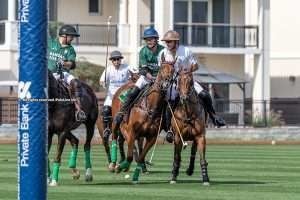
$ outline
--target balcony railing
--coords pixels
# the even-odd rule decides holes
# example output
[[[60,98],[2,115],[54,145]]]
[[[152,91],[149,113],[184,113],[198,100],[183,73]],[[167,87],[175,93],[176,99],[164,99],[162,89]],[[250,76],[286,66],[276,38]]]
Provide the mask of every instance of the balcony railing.
[[[181,23],[174,24],[174,28],[181,36],[181,44],[190,46],[213,47],[237,48],[258,47],[258,26],[241,25],[219,24],[213,24],[193,23],[191,24]]]
[[[73,24],[77,30],[80,34],[80,37],[75,39],[74,43],[77,45],[98,45],[103,46],[107,45],[107,25],[105,24]],[[118,26],[115,24],[111,25],[110,24],[109,41],[109,45],[113,46],[117,46],[118,44]],[[59,29],[62,25],[61,23],[54,22],[50,22],[49,25],[49,30],[50,34],[52,37],[56,37]]]

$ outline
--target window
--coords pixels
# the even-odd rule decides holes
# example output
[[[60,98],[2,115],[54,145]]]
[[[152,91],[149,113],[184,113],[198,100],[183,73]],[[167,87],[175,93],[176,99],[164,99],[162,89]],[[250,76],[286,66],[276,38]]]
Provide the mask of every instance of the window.
[[[213,23],[221,23],[228,24],[230,21],[230,0],[213,0]],[[224,47],[228,47],[230,44],[230,27],[225,27],[219,26],[221,27],[214,27],[213,30],[213,46]]]
[[[99,0],[89,0],[89,13],[92,14],[101,14],[101,9],[100,11],[101,3],[103,1]]]
[[[155,12],[154,14],[155,6],[155,2],[156,1],[152,0],[150,2],[150,23],[154,23],[154,18]]]
[[[174,4],[174,30],[178,32],[179,33],[181,37],[181,41],[183,44],[187,44],[188,42],[188,26],[184,24],[175,24],[178,23],[184,23],[188,22],[188,2],[184,1],[175,1]]]
[[[49,21],[57,21],[57,0],[49,0]]]
[[[0,0],[0,20],[7,20],[8,18],[8,0]]]
[[[207,26],[200,25],[196,23],[208,23],[208,0],[174,0],[174,28],[181,36],[183,45],[196,45],[205,46],[207,43]]]

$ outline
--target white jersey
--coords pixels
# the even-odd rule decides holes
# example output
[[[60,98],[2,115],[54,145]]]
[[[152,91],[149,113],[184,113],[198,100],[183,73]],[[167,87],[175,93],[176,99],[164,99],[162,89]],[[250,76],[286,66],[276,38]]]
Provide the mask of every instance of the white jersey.
[[[128,64],[121,64],[118,70],[113,65],[109,65],[107,69],[106,77],[106,81],[108,89],[107,90],[107,94],[106,98],[104,102],[104,105],[111,106],[112,104],[112,100],[113,96],[119,88],[127,82],[130,76]],[[105,82],[105,70],[104,70],[101,76],[100,81],[101,82]]]
[[[178,47],[175,55],[174,55],[166,48],[161,51],[158,57],[159,64],[159,66],[162,60],[161,59],[162,53],[164,53],[165,61],[170,62],[174,62],[175,58],[176,60],[176,61],[174,65],[175,69],[175,72],[177,72],[181,69],[185,70],[189,70],[192,64],[197,64],[197,61],[190,50],[190,49],[184,46],[179,45],[179,47]],[[175,88],[177,87],[175,86],[177,85],[173,84],[168,91],[167,98],[174,100],[178,94],[178,92]],[[194,81],[194,87],[198,95],[203,89],[202,87],[198,82]]]
[[[184,69],[188,69],[190,68],[192,64],[196,64],[197,62],[197,61],[193,55],[189,48],[179,45],[179,47],[178,47],[175,55],[173,56],[171,52],[166,48],[161,51],[158,57],[159,64],[160,66],[162,53],[164,53],[165,61],[170,62],[172,62],[177,58],[175,65],[174,63],[175,71],[178,72],[181,67]]]

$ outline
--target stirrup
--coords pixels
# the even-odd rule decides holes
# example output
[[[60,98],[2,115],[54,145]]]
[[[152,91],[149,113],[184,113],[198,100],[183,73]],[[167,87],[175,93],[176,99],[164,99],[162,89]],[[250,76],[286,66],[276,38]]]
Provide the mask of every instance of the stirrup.
[[[81,110],[79,110],[75,112],[77,113],[75,115],[76,121],[80,122],[84,122],[86,119],[87,118],[85,112]]]
[[[167,133],[166,137],[166,141],[170,143],[173,143],[174,139],[174,133],[170,130],[168,130]]]

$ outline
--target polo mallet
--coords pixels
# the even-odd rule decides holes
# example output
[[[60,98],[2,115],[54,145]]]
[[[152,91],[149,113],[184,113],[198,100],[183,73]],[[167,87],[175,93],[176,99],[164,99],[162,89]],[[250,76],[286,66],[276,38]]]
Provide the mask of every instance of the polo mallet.
[[[110,36],[110,27],[112,16],[109,16],[107,22],[107,39],[106,37],[107,41],[106,48],[106,52],[105,67],[105,75],[104,79],[105,83],[105,87],[107,90],[107,75],[106,77],[107,72],[108,58],[108,52]]]
[[[162,121],[162,115],[164,114],[161,114],[160,122],[158,132],[156,139],[156,141],[153,148],[150,158],[150,160],[145,162],[147,165],[152,166],[153,166],[152,159],[153,159],[155,150],[157,145],[158,139],[160,133]]]
[[[178,125],[174,114],[171,107],[169,102],[168,101],[168,106],[174,119],[176,127],[178,131],[181,141],[183,145],[183,149],[185,149],[188,145],[188,143],[184,141],[182,137],[181,132]]]

